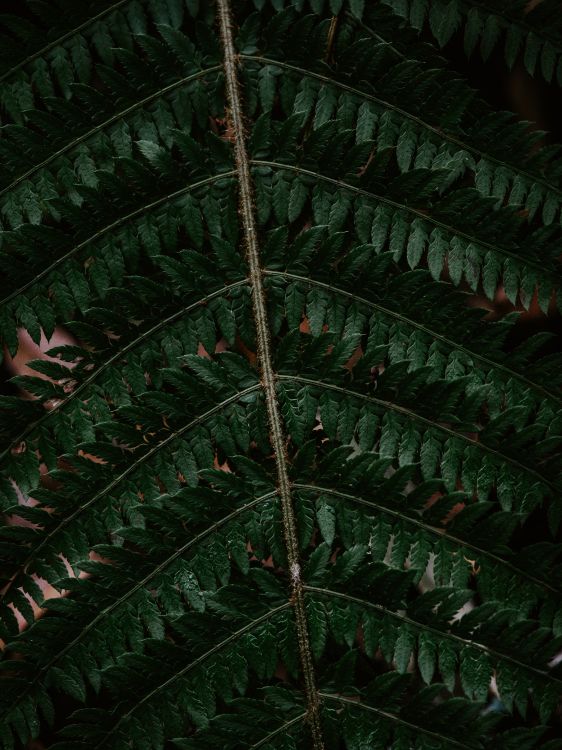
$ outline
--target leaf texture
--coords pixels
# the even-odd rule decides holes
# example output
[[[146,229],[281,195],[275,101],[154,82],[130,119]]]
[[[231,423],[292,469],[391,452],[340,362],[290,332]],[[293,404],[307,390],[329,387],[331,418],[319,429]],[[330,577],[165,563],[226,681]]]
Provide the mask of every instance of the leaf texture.
[[[365,3],[360,0],[124,0],[112,3],[30,2],[2,18],[0,171],[0,329],[8,368],[24,330],[38,346],[63,329],[72,343],[53,346],[1,395],[0,460],[0,748],[18,750],[37,738],[52,750],[380,749],[556,750],[560,745],[561,666],[562,362],[542,333],[513,346],[519,310],[560,308],[560,158],[511,114],[493,112],[438,52],[461,29],[469,54],[479,45],[485,58],[504,37],[510,64],[522,48],[527,68],[554,79],[562,49],[560,26],[548,0],[527,14],[522,3],[422,0]],[[494,322],[474,296],[493,302],[503,291],[515,311]],[[438,47],[417,40],[427,23]]]

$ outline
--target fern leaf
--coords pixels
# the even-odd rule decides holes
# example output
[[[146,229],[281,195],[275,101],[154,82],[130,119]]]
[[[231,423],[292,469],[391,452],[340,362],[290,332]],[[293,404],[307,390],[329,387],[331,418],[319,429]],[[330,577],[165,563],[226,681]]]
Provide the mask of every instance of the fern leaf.
[[[29,2],[2,18],[0,174],[0,333],[9,369],[25,334],[41,351],[0,395],[0,646],[0,749],[17,750],[36,740],[55,750],[151,750],[387,748],[531,749],[559,747],[562,643],[561,550],[561,359],[547,333],[524,337],[516,313],[533,308],[551,316],[560,297],[560,164],[558,154],[512,115],[493,111],[451,68],[446,58],[451,35],[461,31],[469,54],[478,46],[484,58],[504,42],[510,65],[521,51],[528,69],[553,81],[559,64],[558,25],[549,1],[527,12],[522,4],[393,0],[374,5],[357,0],[124,0],[101,3]],[[513,312],[492,321],[487,307],[503,292]],[[428,27],[437,45],[419,42]],[[44,345],[64,330],[66,343]]]

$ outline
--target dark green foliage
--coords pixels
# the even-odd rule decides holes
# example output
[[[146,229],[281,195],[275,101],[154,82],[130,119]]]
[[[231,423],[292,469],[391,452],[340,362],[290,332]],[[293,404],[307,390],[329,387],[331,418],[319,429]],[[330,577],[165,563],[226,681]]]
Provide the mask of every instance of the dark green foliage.
[[[493,322],[469,295],[494,300],[500,288],[518,311],[537,303],[545,315],[560,306],[562,161],[512,115],[493,111],[449,66],[438,51],[460,30],[469,53],[505,43],[510,65],[520,48],[528,68],[553,81],[561,76],[562,30],[556,4],[547,0],[525,15],[525,3],[424,0],[233,0],[232,9],[257,234],[275,383],[302,576],[292,568],[278,447],[270,432],[263,350],[238,198],[243,173],[233,151],[236,138],[214,3],[194,0],[125,0],[113,3],[28,0],[16,14],[2,16],[0,178],[0,329],[6,353],[16,354],[21,327],[38,343],[62,325],[76,343],[54,348],[0,398],[0,504],[4,520],[0,532],[0,748],[15,750],[37,737],[54,750],[372,749],[556,750],[561,748],[562,640],[562,363],[541,333],[512,347],[517,312]],[[301,586],[322,735],[315,734],[300,656],[303,638],[294,591]],[[43,602],[42,579],[64,594]],[[428,27],[439,44],[434,48],[417,39]]]
[[[472,55],[477,48],[486,60],[498,45],[503,45],[506,64],[511,67],[521,53],[526,70],[532,75],[539,73],[548,81],[556,80],[558,84],[562,84],[562,22],[559,5],[555,0],[546,0],[530,3],[525,0],[489,0],[484,3],[477,0],[383,0],[383,2],[408,21],[416,30],[421,31],[426,21],[439,46],[444,46],[455,32],[460,31],[464,34],[464,48],[467,55]]]

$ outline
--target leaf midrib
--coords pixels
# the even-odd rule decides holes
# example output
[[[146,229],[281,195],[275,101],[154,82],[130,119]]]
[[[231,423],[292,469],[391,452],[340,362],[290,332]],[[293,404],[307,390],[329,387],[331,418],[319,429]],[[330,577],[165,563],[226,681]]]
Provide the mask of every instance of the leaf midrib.
[[[388,401],[347,389],[341,386],[298,375],[278,374],[276,379],[283,381],[300,383],[341,393],[347,396],[376,404],[385,409],[399,413],[413,421],[418,421],[430,428],[438,430],[456,439],[462,440],[468,444],[494,455],[503,462],[511,463],[520,470],[533,476],[543,484],[549,487],[555,496],[559,489],[549,480],[545,478],[538,472],[530,467],[482,442],[476,441],[466,436],[418,414],[407,408]]]
[[[134,339],[102,363],[72,392],[24,430],[15,438],[11,442],[7,448],[0,452],[0,462],[7,456],[10,451],[36,429],[47,421],[55,414],[77,398],[82,393],[108,368],[130,351],[157,332],[180,319],[193,310],[205,305],[210,301],[227,293],[233,289],[249,284],[249,279],[243,279],[223,287],[211,293],[191,304],[166,317]]]
[[[429,632],[439,637],[456,642],[466,647],[475,649],[499,659],[510,662],[519,668],[529,671],[562,686],[562,679],[558,678],[546,671],[533,666],[476,641],[464,638],[455,634],[417,621],[405,615],[400,614],[382,605],[367,601],[355,596],[327,588],[305,585],[305,591],[322,596],[338,598],[367,609],[373,609],[384,615],[420,630]]]
[[[458,137],[428,123],[419,117],[397,106],[386,100],[329,77],[292,64],[257,55],[250,55],[240,54],[240,60],[255,61],[268,65],[275,66],[292,71],[299,75],[315,79],[332,86],[339,88],[367,101],[371,101],[387,109],[395,112],[404,118],[416,123],[422,128],[436,135],[440,140],[450,142],[463,150],[478,156],[479,158],[506,168],[513,172],[521,174],[531,182],[541,184],[549,191],[559,196],[562,202],[562,189],[542,177],[536,175],[518,166],[512,164],[468,144]]]
[[[72,37],[77,35],[87,27],[94,24],[120,7],[131,1],[129,0],[118,0],[118,1],[97,15],[88,19],[78,26],[62,35],[58,38],[18,63],[9,70],[0,76],[0,83],[10,77],[15,73],[32,62],[36,59],[44,55],[56,47],[59,46]]]
[[[18,577],[26,572],[27,567],[54,536],[71,523],[79,516],[98,501],[109,493],[142,464],[172,442],[222,409],[248,394],[261,390],[261,384],[258,383],[234,394],[174,432],[130,464],[124,471],[91,498],[74,510],[71,514],[60,521],[41,541],[21,565],[19,570],[11,580],[0,597],[0,604],[13,586]]]
[[[78,643],[100,622],[108,615],[117,609],[139,590],[191,548],[196,546],[211,534],[234,519],[268,499],[277,495],[276,491],[271,491],[238,508],[212,525],[183,545],[161,563],[123,595],[110,605],[105,608],[79,632],[77,636],[43,666],[28,686],[23,694],[19,695],[4,714],[4,718],[10,713],[32,689],[40,680],[41,676],[45,674]]]
[[[450,737],[425,728],[417,724],[413,724],[397,715],[381,709],[376,708],[359,700],[356,701],[341,695],[331,694],[320,690],[319,694],[323,699],[328,700],[336,701],[342,704],[370,712],[413,730],[417,733],[420,732],[440,741],[463,750],[474,750],[474,746],[467,745]]]
[[[276,614],[293,606],[289,601],[275,608],[236,631],[211,649],[177,672],[138,701],[127,712],[120,716],[118,720],[105,735],[95,746],[92,750],[97,750],[104,745],[107,739],[118,729],[119,725],[133,714],[139,707],[180,678],[184,676],[197,667],[209,658],[236,640],[242,635],[258,626]]]
[[[223,54],[223,61],[227,99],[229,110],[227,120],[233,130],[235,162],[238,180],[239,211],[251,286],[253,314],[257,348],[257,359],[269,426],[269,440],[274,456],[282,520],[284,543],[290,576],[291,596],[296,628],[296,645],[298,651],[313,750],[325,750],[316,683],[316,675],[312,654],[300,564],[300,552],[296,517],[293,503],[287,456],[285,450],[288,434],[282,419],[276,386],[271,343],[270,323],[265,292],[262,255],[258,237],[258,231],[251,166],[247,147],[238,59],[233,33],[234,20],[230,0],[217,0],[217,17]]]
[[[138,208],[97,231],[92,235],[73,247],[64,255],[57,259],[33,278],[4,298],[0,300],[0,307],[6,304],[27,291],[65,262],[87,246],[112,230],[158,207],[167,203],[184,194],[222,179],[236,175],[235,170],[228,170],[203,179],[177,190]]]
[[[327,176],[299,166],[273,161],[252,159],[251,163],[256,166],[260,166],[289,171],[309,176],[319,181],[323,181],[333,185],[340,189],[347,190],[376,200],[399,210],[410,213],[424,221],[434,225],[453,235],[461,237],[469,242],[498,254],[512,259],[517,263],[534,269],[542,276],[547,276],[553,280],[559,281],[554,269],[547,269],[538,262],[524,257],[497,245],[485,241],[434,218],[420,210],[370,191],[358,187],[346,182]]]
[[[559,396],[505,365],[476,352],[441,334],[434,331],[423,324],[409,318],[403,314],[343,289],[309,277],[303,277],[296,274],[283,271],[267,270],[263,272],[271,276],[277,276],[297,281],[322,288],[337,295],[345,296],[363,305],[380,311],[384,314],[392,317],[422,331],[434,339],[442,342],[464,353],[469,356],[482,362],[489,368],[503,371],[511,378],[519,380],[529,387],[540,392],[545,396],[562,406],[562,396]]]
[[[341,498],[346,501],[367,507],[394,517],[429,532],[438,538],[447,540],[459,546],[472,550],[478,554],[485,556],[508,568],[517,574],[527,579],[534,584],[556,594],[560,594],[561,590],[551,585],[545,580],[535,577],[525,569],[520,568],[496,554],[451,534],[446,529],[433,526],[400,511],[374,502],[355,494],[351,494],[318,485],[294,483],[295,489],[309,490],[321,494],[326,494]]]
[[[257,750],[265,745],[277,736],[285,732],[297,724],[305,721],[307,716],[307,712],[301,714],[286,722],[276,729],[271,732],[258,742],[249,746],[248,750]]]
[[[164,96],[185,84],[211,73],[220,70],[220,65],[215,65],[179,80],[159,90],[131,105],[69,142],[53,153],[47,158],[41,162],[36,164],[27,171],[21,174],[10,183],[0,190],[0,197],[11,191],[26,179],[33,175],[81,143],[87,140],[97,133],[108,127],[138,109]]]

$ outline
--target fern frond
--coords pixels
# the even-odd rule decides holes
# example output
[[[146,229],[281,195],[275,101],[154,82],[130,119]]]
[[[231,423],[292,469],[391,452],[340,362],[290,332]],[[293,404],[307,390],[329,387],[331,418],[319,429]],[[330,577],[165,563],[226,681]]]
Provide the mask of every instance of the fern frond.
[[[516,310],[540,307],[546,317],[560,304],[560,161],[522,122],[491,110],[447,65],[447,40],[463,24],[474,38],[476,14],[491,50],[490,23],[525,41],[529,66],[536,46],[548,79],[557,26],[545,27],[549,2],[526,15],[520,7],[468,1],[369,4],[358,0],[164,0],[129,0],[97,7],[52,1],[27,4],[4,20],[7,53],[0,74],[1,136],[0,328],[9,368],[24,329],[37,346],[65,329],[68,343],[52,347],[14,378],[1,398],[0,459],[0,748],[18,750],[37,738],[54,750],[363,749],[367,747],[484,750],[559,750],[561,682],[562,361],[545,335],[522,336]],[[493,322],[477,299],[493,301],[504,290],[514,312]],[[442,51],[417,39],[427,14]]]
[[[421,31],[426,21],[439,46],[444,46],[458,30],[463,30],[465,52],[469,57],[478,48],[482,57],[486,60],[498,45],[502,44],[505,59],[510,69],[520,55],[526,69],[531,75],[540,74],[549,82],[554,81],[562,84],[562,27],[557,3],[547,0],[542,0],[531,7],[525,1],[511,2],[504,0],[451,0],[429,0],[384,0],[393,10]]]
[[[3,20],[6,25],[6,31],[11,32],[12,40],[7,33],[4,37],[3,51],[11,67],[1,73],[0,81],[7,79],[31,63],[37,58],[42,57],[51,50],[59,46],[68,39],[80,34],[84,30],[113,13],[125,4],[128,0],[118,0],[118,2],[104,3],[107,7],[100,10],[97,5],[98,14],[92,17],[93,4],[84,4],[78,8],[67,3],[63,23],[71,25],[69,30],[59,29],[63,33],[47,45],[43,45],[45,28],[40,28],[44,23],[51,24],[56,20],[60,20],[60,16],[56,16],[54,11],[49,11],[48,7],[36,8],[39,12],[38,17],[34,18],[35,23],[27,21],[22,18],[4,16]],[[21,59],[14,65],[10,56],[15,54],[21,58],[22,52],[22,37],[31,45],[35,43],[36,49]],[[72,22],[79,24],[72,29]]]
[[[378,9],[370,9],[371,26],[344,18],[338,25],[338,34],[331,50],[331,59],[315,61],[302,53],[311,46],[311,24],[301,24],[296,32],[274,40],[254,34],[250,47],[260,46],[259,54],[243,56],[249,60],[259,61],[266,67],[258,73],[261,95],[265,97],[266,83],[270,90],[267,95],[270,100],[281,70],[294,72],[298,105],[314,119],[315,127],[325,122],[331,111],[336,112],[344,127],[355,129],[357,141],[375,138],[381,147],[396,147],[399,169],[406,171],[413,166],[451,169],[451,180],[473,172],[476,187],[486,196],[494,196],[499,204],[507,198],[513,205],[523,205],[531,219],[540,208],[547,225],[560,216],[560,161],[556,156],[559,147],[539,147],[540,133],[529,133],[527,123],[515,122],[510,114],[492,111],[464,82],[444,68],[440,59],[426,59],[422,50],[418,62],[411,44],[400,50],[403,30],[388,29]],[[288,115],[291,99],[286,94],[279,99]],[[315,34],[329,33],[321,25]],[[282,43],[284,60],[277,60]]]

